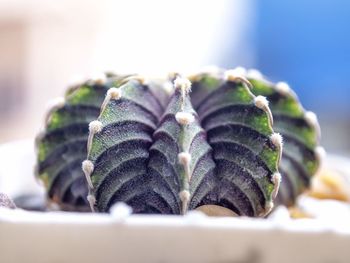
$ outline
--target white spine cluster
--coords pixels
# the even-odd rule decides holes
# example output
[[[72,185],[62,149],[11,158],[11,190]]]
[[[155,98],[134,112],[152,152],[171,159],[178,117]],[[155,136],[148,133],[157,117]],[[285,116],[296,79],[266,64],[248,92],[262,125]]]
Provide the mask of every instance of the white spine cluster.
[[[181,109],[184,110],[185,99],[187,94],[191,91],[191,85],[192,85],[189,79],[178,76],[177,76],[174,82],[175,89],[177,89],[181,91],[182,98],[181,103]]]
[[[279,148],[279,154],[278,165],[282,157],[283,143],[283,136],[282,138],[281,134],[277,133],[273,133],[270,137],[271,142],[277,147],[278,150]]]
[[[190,165],[191,161],[192,158],[190,153],[188,152],[182,152],[178,154],[178,159],[180,164],[184,167],[186,179],[189,184],[191,177]]]
[[[87,150],[89,156],[91,148],[93,138],[95,134],[101,132],[102,128],[103,127],[101,122],[97,120],[90,122],[89,127],[89,134],[87,144]],[[94,169],[94,167],[93,163],[89,160],[85,160],[82,164],[82,169],[85,175],[89,188],[89,195],[91,195],[91,191],[93,187],[91,180],[91,175]],[[94,203],[93,204],[89,201],[92,212]]]
[[[108,103],[113,99],[113,100],[117,100],[121,98],[122,96],[122,92],[121,88],[111,87],[107,92],[104,100],[101,106],[101,108],[99,118],[104,111]]]
[[[174,81],[174,85],[176,89],[180,89],[183,93],[188,94],[191,90],[191,85],[192,85],[189,79],[181,77],[178,76]]]
[[[310,111],[306,111],[304,116],[307,123],[312,127],[314,127],[317,133],[318,137],[322,136],[321,135],[321,131],[317,117],[317,116],[314,112]]]
[[[183,165],[189,165],[191,161],[191,154],[187,152],[182,152],[178,154],[179,163]]]
[[[182,213],[185,214],[188,209],[188,205],[190,200],[190,192],[187,190],[182,190],[179,194],[180,199],[182,203]]]
[[[91,77],[91,81],[98,85],[104,85],[106,83],[107,79],[106,75],[104,73],[96,72],[98,73],[93,73]]]
[[[126,204],[122,202],[117,202],[110,208],[109,212],[110,214],[113,218],[114,219],[118,221],[123,220],[130,216],[132,213],[132,208]]]
[[[122,94],[121,90],[120,88],[112,87],[107,91],[107,97],[111,98],[109,99],[114,99],[116,100],[121,98]]]
[[[225,71],[224,74],[224,79],[227,81],[236,82],[240,82],[247,86],[249,89],[252,85],[251,84],[246,77],[247,73],[246,69],[245,69],[241,67],[237,67],[237,68]]]
[[[224,76],[225,80],[230,81],[236,81],[240,79],[245,77],[245,72],[241,71],[243,70],[232,69],[230,70],[228,70],[224,72]]]
[[[271,142],[277,147],[280,148],[282,148],[283,143],[283,139],[281,135],[282,134],[277,133],[273,133],[270,137]]]
[[[275,199],[277,196],[281,181],[281,174],[277,172],[272,175],[272,181],[274,185],[274,189],[272,193],[272,197]]]
[[[84,160],[82,164],[82,169],[85,175],[86,179],[88,183],[89,188],[91,188],[92,190],[93,186],[91,181],[91,177],[90,177],[94,169],[94,164],[89,160]]]
[[[89,129],[90,133],[94,134],[98,133],[102,130],[102,126],[103,127],[101,122],[97,120],[95,120],[89,123]]]
[[[250,69],[247,71],[247,75],[246,73],[247,78],[259,80],[264,80],[264,78],[261,72],[256,69]]]
[[[320,163],[320,168],[326,156],[326,152],[324,148],[321,146],[317,146],[315,149],[315,151],[316,157],[319,163]]]
[[[186,112],[177,112],[175,116],[176,121],[180,124],[183,125],[187,125],[193,123],[195,119],[193,115],[193,114]]]
[[[241,67],[236,67],[238,68],[231,69],[224,72],[224,76],[226,80],[234,81],[238,79],[246,76],[247,74],[247,70],[245,68]]]
[[[273,116],[271,111],[269,107],[269,103],[266,97],[259,95],[254,98],[254,102],[255,106],[263,110],[268,114],[268,118],[270,126],[272,127],[273,125]]]
[[[89,193],[87,197],[91,210],[92,211],[94,212],[94,206],[96,201],[94,196],[92,193],[93,189],[93,185],[91,179],[91,174],[93,173],[94,169],[94,164],[89,160],[84,160],[82,163],[82,169],[84,173],[86,179],[88,183],[88,187]]]
[[[284,95],[288,95],[291,94],[291,89],[289,85],[285,82],[280,82],[276,83],[275,87],[278,92]]]
[[[269,103],[267,99],[266,98],[266,97],[260,95],[254,98],[254,102],[255,106],[261,109],[268,109],[269,107],[268,108]]]

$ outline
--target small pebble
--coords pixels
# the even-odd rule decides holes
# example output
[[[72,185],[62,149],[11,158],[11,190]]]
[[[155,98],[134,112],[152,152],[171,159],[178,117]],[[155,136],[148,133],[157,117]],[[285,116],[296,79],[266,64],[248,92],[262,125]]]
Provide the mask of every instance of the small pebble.
[[[46,209],[46,201],[44,196],[43,195],[35,194],[24,194],[14,198],[14,202],[18,208],[21,208],[26,210],[39,211],[45,211]]]
[[[2,193],[0,193],[0,207],[10,208],[11,209],[15,209],[16,207],[15,203],[13,202],[11,198],[9,198],[6,194]]]

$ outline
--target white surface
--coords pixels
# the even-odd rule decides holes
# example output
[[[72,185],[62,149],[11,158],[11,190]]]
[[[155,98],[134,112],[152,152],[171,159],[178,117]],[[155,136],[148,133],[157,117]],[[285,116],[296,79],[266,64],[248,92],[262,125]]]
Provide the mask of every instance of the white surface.
[[[35,157],[34,148],[34,144],[33,140],[21,140],[23,141],[18,141],[4,144],[0,146],[0,192],[4,192],[11,197],[14,198],[20,194],[44,193],[44,189],[39,184],[33,175],[34,173]]]
[[[56,212],[44,213],[16,210],[0,209],[0,263],[20,262],[34,263],[47,262],[186,262],[235,262],[239,263],[308,262],[349,262],[350,256],[350,213],[349,206],[335,201],[321,201],[303,197],[299,201],[311,211],[319,219],[307,219],[291,220],[284,207],[277,209],[269,219],[227,218],[209,218],[198,212],[192,212],[185,216],[164,216],[130,215],[130,209],[121,203],[112,208],[112,214],[85,214]],[[1,186],[2,191],[8,185],[12,196],[23,189],[40,190],[31,179],[34,159],[31,140],[0,146],[1,169],[0,183],[9,182]],[[347,160],[341,162],[339,158],[334,159],[338,169],[346,170]]]
[[[184,217],[170,216],[144,216],[114,217],[107,215],[80,215],[64,213],[49,213],[43,214],[18,211],[0,210],[0,245],[2,262],[157,262],[296,262],[349,262],[350,252],[348,248],[350,241],[349,228],[346,234],[340,234],[340,230],[327,228],[313,220],[302,220],[285,222],[250,219],[224,218],[210,219],[196,215],[189,215]]]

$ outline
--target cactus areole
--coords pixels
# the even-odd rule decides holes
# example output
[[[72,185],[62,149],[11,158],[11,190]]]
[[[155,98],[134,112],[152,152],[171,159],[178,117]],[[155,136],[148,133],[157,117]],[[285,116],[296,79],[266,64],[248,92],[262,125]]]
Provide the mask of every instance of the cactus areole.
[[[48,199],[66,210],[86,210],[90,207],[92,211],[107,212],[114,203],[122,201],[132,207],[134,213],[184,214],[190,210],[213,211],[222,209],[218,214],[228,215],[265,216],[271,211],[275,200],[283,204],[293,204],[296,196],[306,189],[319,164],[318,130],[317,121],[312,114],[303,110],[294,94],[286,87],[271,84],[256,74],[240,70],[216,71],[197,74],[186,78],[176,74],[164,80],[150,80],[137,76],[123,76],[108,74],[73,87],[66,92],[65,98],[52,107],[46,117],[45,128],[38,136],[36,141],[38,161],[36,172],[47,188]],[[282,134],[287,148],[282,152]],[[282,177],[282,193],[277,194]]]

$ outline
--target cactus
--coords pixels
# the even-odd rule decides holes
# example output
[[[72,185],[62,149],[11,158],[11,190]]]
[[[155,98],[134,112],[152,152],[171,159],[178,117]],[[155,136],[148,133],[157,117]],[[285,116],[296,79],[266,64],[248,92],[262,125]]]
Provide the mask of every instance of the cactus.
[[[40,132],[36,139],[37,162],[36,171],[36,175],[44,184],[47,190],[48,199],[53,203],[58,204],[62,210],[78,210],[87,211],[89,208],[86,198],[87,194],[87,185],[81,167],[81,163],[86,157],[86,146],[88,135],[88,124],[99,115],[100,107],[108,88],[119,85],[124,76],[119,76],[110,74],[96,77],[85,82],[80,85],[75,85],[67,90],[64,98],[57,100],[51,107],[46,115],[44,131]]]
[[[227,71],[225,75],[216,76],[210,80],[213,87],[199,87],[203,78],[193,82],[194,92],[190,94],[191,83],[185,78],[177,77],[174,82],[175,87],[168,103],[162,97],[159,89],[154,92],[151,85],[145,84],[142,80],[134,79],[116,89],[109,90],[103,103],[99,117],[90,123],[87,157],[82,166],[89,185],[88,199],[92,210],[107,212],[113,203],[122,201],[130,205],[136,213],[150,213],[183,214],[190,210],[212,205],[228,208],[239,215],[254,216],[264,216],[273,208],[273,197],[277,194],[280,179],[278,164],[281,157],[281,137],[272,131],[272,117],[265,98],[261,96],[255,97],[248,88],[248,81]],[[208,96],[201,97],[206,88],[215,90]]]
[[[93,211],[106,212],[115,202],[122,201],[131,206],[135,213],[185,214],[189,210],[198,209],[206,212],[216,207],[224,209],[219,213],[252,216],[265,216],[273,208],[273,200],[277,196],[277,203],[288,205],[294,204],[296,197],[308,187],[311,178],[319,166],[322,149],[318,144],[319,128],[315,115],[303,109],[293,91],[284,83],[273,84],[263,79],[258,72],[239,69],[226,71],[220,70],[193,75],[186,79],[175,73],[170,80],[175,82],[168,95],[165,91],[171,82],[159,84],[137,76],[125,76],[107,75],[107,79],[87,82],[67,90],[64,102],[50,111],[46,120],[46,130],[37,138],[38,158],[37,174],[44,182],[48,190],[48,197],[64,209],[86,210],[88,203]],[[283,178],[280,191],[277,195],[281,177],[280,170]],[[282,152],[282,135],[284,139],[283,157]]]

